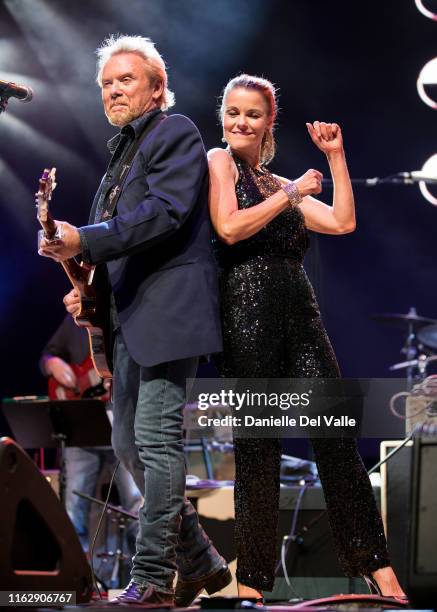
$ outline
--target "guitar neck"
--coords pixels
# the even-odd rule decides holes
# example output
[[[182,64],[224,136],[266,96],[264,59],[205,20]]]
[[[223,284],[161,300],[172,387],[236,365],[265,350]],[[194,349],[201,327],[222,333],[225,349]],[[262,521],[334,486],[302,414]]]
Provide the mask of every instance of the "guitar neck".
[[[71,258],[61,262],[61,264],[73,286],[77,286],[82,287],[83,285],[88,283],[89,278],[89,269],[80,265],[74,258]],[[53,218],[49,212],[47,212],[45,220],[39,219],[40,224],[44,231],[45,237],[49,240],[53,240],[56,236],[57,228]]]
[[[45,237],[49,240],[53,240],[55,237],[57,229],[53,218],[48,210],[45,216],[46,217],[43,221],[40,217],[39,220],[40,224],[44,231]]]
[[[82,327],[87,328],[90,340],[90,345],[96,370],[104,377],[111,378],[111,365],[105,353],[105,347],[110,345],[110,335],[108,317],[109,313],[107,295],[105,291],[98,292],[93,284],[95,267],[83,263],[79,264],[73,257],[64,261],[60,262],[73,286],[79,290],[80,296],[80,309],[75,318],[77,323]],[[51,200],[53,191],[56,187],[56,168],[45,168],[39,180],[39,188],[35,196],[35,202],[37,210],[37,217],[43,231],[46,240],[52,241],[58,238],[56,224],[49,211],[49,204]],[[63,240],[61,235],[58,240]]]

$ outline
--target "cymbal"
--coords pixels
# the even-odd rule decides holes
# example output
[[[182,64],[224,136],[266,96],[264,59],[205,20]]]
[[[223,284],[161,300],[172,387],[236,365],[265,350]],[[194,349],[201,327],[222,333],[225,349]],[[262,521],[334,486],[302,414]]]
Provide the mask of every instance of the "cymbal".
[[[410,324],[416,327],[428,326],[431,324],[437,324],[437,319],[433,319],[428,317],[423,317],[419,315],[414,311],[410,311],[410,312],[406,314],[396,313],[380,313],[371,315],[371,318],[381,323],[393,324],[405,326]]]
[[[411,367],[415,367],[418,366],[420,370],[420,368],[426,369],[429,363],[437,360],[437,355],[432,355],[428,356],[423,354],[419,356],[419,358],[398,363],[392,365],[389,368],[390,371],[394,371]]]
[[[435,350],[437,350],[437,323],[432,325],[428,325],[424,327],[418,332],[417,336],[420,342],[426,346]]]

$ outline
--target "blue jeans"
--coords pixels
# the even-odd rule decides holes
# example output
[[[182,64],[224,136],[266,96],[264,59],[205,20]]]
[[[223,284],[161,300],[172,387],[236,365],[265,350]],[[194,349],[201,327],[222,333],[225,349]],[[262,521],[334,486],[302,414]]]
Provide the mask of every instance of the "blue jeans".
[[[88,526],[91,502],[74,494],[73,489],[94,497],[100,474],[105,464],[109,467],[111,474],[116,464],[116,458],[111,447],[92,447],[86,448],[66,447],[66,509],[74,526],[84,551],[88,552],[89,544],[89,537]],[[121,504],[127,511],[136,512],[141,500],[140,493],[135,484],[131,475],[124,466],[120,465],[115,476],[115,482],[119,495]],[[134,523],[132,527],[136,530]]]
[[[185,496],[185,465],[182,429],[186,379],[195,377],[198,358],[189,358],[147,367],[140,366],[129,355],[121,333],[116,336],[114,352],[113,423],[112,440],[115,453],[133,476],[138,487],[144,494],[144,503],[140,510],[140,523],[132,571],[132,577],[138,585],[153,584],[161,591],[171,593],[176,567],[182,580],[192,580],[214,572],[223,560],[199,524],[197,513]]]

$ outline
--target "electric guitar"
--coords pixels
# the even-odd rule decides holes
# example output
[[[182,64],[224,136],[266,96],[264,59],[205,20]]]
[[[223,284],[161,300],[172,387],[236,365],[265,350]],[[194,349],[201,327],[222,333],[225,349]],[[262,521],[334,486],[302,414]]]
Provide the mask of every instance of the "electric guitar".
[[[80,364],[69,364],[76,376],[76,384],[75,388],[68,388],[61,385],[52,375],[48,379],[48,395],[51,400],[74,400],[82,398],[97,398],[103,401],[109,401],[110,395],[103,385],[103,380],[96,371],[90,355]]]
[[[94,278],[95,267],[83,263],[79,264],[74,257],[60,262],[73,286],[80,292],[80,313],[74,318],[78,325],[87,329],[89,335],[91,356],[95,368],[102,378],[112,378],[110,360],[107,351],[109,347],[109,301],[107,292],[97,290]],[[52,193],[56,186],[56,168],[45,169],[39,181],[39,189],[35,196],[37,212],[37,218],[43,230],[44,237],[49,241],[61,238],[53,218],[50,213],[49,206],[52,197]]]

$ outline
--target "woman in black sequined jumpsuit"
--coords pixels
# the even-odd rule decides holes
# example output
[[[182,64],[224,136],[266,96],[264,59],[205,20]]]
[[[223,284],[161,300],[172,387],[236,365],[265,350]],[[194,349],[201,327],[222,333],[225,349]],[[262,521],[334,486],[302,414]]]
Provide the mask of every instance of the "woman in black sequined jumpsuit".
[[[220,272],[222,318],[224,350],[219,359],[219,368],[222,376],[247,378],[262,377],[339,377],[339,370],[333,350],[322,323],[313,290],[301,265],[308,245],[307,228],[324,233],[343,234],[355,229],[354,201],[343,150],[340,128],[335,124],[315,123],[306,125],[312,140],[327,156],[335,186],[333,207],[328,206],[310,196],[321,192],[321,173],[311,169],[294,183],[271,174],[265,166],[274,155],[273,126],[277,108],[274,88],[268,80],[241,75],[229,82],[223,94],[221,118],[228,149],[213,149],[209,154],[211,188],[210,197],[211,216],[218,238],[215,243]],[[312,442],[339,559],[345,574],[351,576],[372,575],[385,594],[402,595],[402,590],[390,566],[382,523],[377,509],[369,479],[353,439],[321,439]],[[278,518],[281,444],[277,439],[240,439],[235,440],[236,479],[235,488],[236,537],[238,560],[237,576],[240,596],[260,596],[261,591],[273,589],[276,558],[276,538]]]

